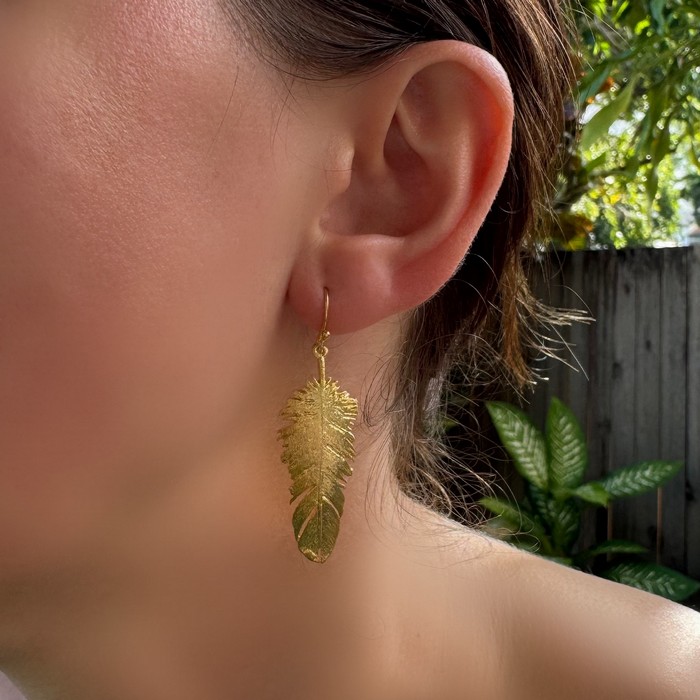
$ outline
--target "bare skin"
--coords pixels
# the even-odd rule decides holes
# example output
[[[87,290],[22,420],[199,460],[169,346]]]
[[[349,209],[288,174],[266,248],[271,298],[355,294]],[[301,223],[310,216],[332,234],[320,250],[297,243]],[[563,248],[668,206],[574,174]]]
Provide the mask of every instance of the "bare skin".
[[[488,54],[464,43],[444,41],[413,47],[381,71],[358,81],[287,85],[236,38],[212,0],[28,0],[0,5],[0,445],[0,666],[30,700],[89,700],[346,698],[533,698],[553,684],[529,671],[549,664],[549,646],[523,656],[519,647],[537,648],[539,626],[549,619],[555,650],[565,648],[581,595],[599,590],[590,579],[576,578],[449,524],[402,496],[393,479],[379,387],[407,312],[424,302],[448,280],[469,249],[499,188],[510,155],[513,102],[505,72]],[[317,369],[310,349],[321,322],[324,285],[331,293],[328,370],[374,419],[357,423],[357,453],[336,549],[324,565],[313,564],[298,553],[292,530],[287,475],[276,439],[282,405]],[[578,593],[551,616],[539,571],[560,590]],[[531,604],[543,614],[518,618]]]
[[[457,536],[466,552],[474,549],[479,539],[485,555],[476,566],[469,560],[454,559],[450,569],[457,600],[452,618],[461,629],[450,648],[452,668],[461,672],[451,683],[454,694],[448,690],[441,698],[475,697],[490,700],[589,700],[659,700],[670,698],[689,700],[697,698],[700,685],[700,613],[661,597],[551,562],[496,540],[478,538],[472,532]],[[468,591],[483,592],[470,600]],[[459,691],[469,688],[472,694],[459,695]]]

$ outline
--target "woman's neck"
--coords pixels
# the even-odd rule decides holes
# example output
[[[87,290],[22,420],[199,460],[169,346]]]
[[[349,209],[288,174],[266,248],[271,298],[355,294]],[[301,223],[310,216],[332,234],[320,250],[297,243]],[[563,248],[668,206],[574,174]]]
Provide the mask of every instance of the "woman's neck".
[[[66,698],[73,700],[151,700],[155,698],[212,700],[240,698],[327,697],[330,686],[335,700],[360,689],[379,688],[394,673],[402,642],[396,588],[412,569],[413,545],[418,558],[430,551],[436,519],[396,489],[378,439],[359,443],[353,473],[345,490],[346,504],[336,548],[325,564],[310,563],[297,549],[292,530],[288,475],[280,463],[277,444],[261,453],[262,436],[251,432],[248,445],[239,443],[159,490],[157,501],[145,497],[97,539],[101,543],[62,579],[58,575],[25,583],[1,598],[0,666],[31,700]]]

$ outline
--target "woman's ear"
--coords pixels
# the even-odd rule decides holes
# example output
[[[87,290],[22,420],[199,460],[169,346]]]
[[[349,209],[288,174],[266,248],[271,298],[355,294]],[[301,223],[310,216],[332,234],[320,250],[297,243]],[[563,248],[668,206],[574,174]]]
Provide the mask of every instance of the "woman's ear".
[[[310,328],[318,329],[322,317],[324,285],[330,291],[329,329],[334,335],[356,331],[426,302],[450,279],[466,255],[500,188],[510,158],[514,106],[509,81],[500,63],[489,53],[473,45],[452,39],[413,45],[383,68],[327,96],[334,143],[324,168],[328,185],[322,215],[309,223],[314,245],[306,246],[293,268],[287,297],[295,310]]]

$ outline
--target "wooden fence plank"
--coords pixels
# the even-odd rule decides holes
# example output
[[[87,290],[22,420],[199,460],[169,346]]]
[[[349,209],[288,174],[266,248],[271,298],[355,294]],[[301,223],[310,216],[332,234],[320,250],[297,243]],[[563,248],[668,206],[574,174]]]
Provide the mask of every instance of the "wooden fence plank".
[[[689,250],[688,271],[688,303],[687,308],[688,340],[686,394],[687,416],[687,428],[686,451],[687,469],[686,474],[688,494],[686,504],[687,574],[700,580],[700,245],[695,245]]]
[[[634,404],[632,408],[634,419],[632,459],[636,462],[661,458],[659,433],[660,363],[661,295],[660,260],[665,251],[651,248],[639,248],[634,251],[635,263],[635,312],[636,320],[635,333],[628,351],[635,354]],[[626,526],[628,532],[633,533],[632,539],[646,546],[656,555],[657,545],[658,519],[657,508],[658,498],[656,490],[637,496],[625,503],[629,520]]]
[[[590,269],[599,268],[596,275],[589,273],[588,277],[597,285],[597,300],[594,311],[596,321],[590,338],[589,359],[588,365],[591,378],[588,396],[589,404],[587,434],[590,435],[589,446],[591,462],[589,472],[590,478],[594,479],[609,473],[612,467],[612,408],[611,404],[612,390],[612,370],[614,359],[613,335],[610,331],[608,319],[613,318],[618,261],[617,250],[589,251]],[[582,547],[589,547],[604,540],[607,536],[608,522],[608,512],[604,509],[591,509],[585,521],[584,536],[581,541]]]
[[[541,354],[533,359],[533,368],[542,378],[531,391],[525,408],[527,412],[538,427],[543,426],[543,417],[546,413],[549,397],[548,398],[549,379],[553,361],[551,357]],[[552,274],[545,269],[538,268],[532,283],[533,291],[537,298],[548,305],[552,305]]]
[[[565,401],[567,400],[566,382],[568,369],[561,360],[566,361],[566,344],[569,338],[569,328],[565,326],[557,326],[550,329],[553,339],[552,346],[556,351],[557,358],[548,358],[548,379],[546,397],[546,402],[543,413],[539,418],[538,425],[544,428],[547,413],[552,397],[556,396]],[[565,283],[564,272],[572,260],[572,253],[560,253],[555,255],[552,264],[553,277],[552,277],[550,305],[562,308],[563,304]]]
[[[635,385],[636,381],[634,343],[636,332],[636,292],[637,270],[639,260],[635,249],[624,249],[618,252],[618,268],[614,290],[612,323],[606,319],[607,331],[612,336],[613,348],[611,387],[611,466],[613,470],[631,464],[634,460],[634,441],[635,425],[634,421]],[[612,520],[612,536],[618,539],[628,539],[638,541],[642,544],[649,544],[644,536],[639,538],[634,502],[622,499],[611,504]]]
[[[591,398],[595,389],[596,357],[591,355],[590,348],[594,346],[597,333],[597,312],[600,295],[600,281],[603,271],[596,261],[593,251],[585,251],[583,255],[575,256],[581,260],[580,277],[574,275],[571,285],[580,298],[574,306],[583,310],[595,320],[588,323],[576,323],[572,329],[572,341],[575,345],[574,351],[581,366],[577,375],[578,392],[584,405],[577,407],[576,414],[582,426],[586,440],[589,462],[583,481],[587,481],[599,476],[599,457],[598,444],[595,436],[596,428],[595,401]],[[584,549],[592,545],[596,540],[596,526],[595,509],[584,507],[580,534],[577,544],[578,549]]]
[[[666,249],[660,252],[662,274],[660,296],[661,321],[659,357],[660,370],[659,374],[660,388],[658,403],[659,435],[659,458],[666,460],[677,460],[686,461],[687,406],[686,401],[678,399],[685,396],[685,387],[689,386],[687,379],[687,318],[688,294],[687,281],[688,249]],[[659,513],[660,555],[659,563],[683,571],[686,567],[685,554],[686,549],[685,522],[685,490],[686,466],[682,473],[661,489],[661,508]]]
[[[589,379],[588,364],[589,325],[579,322],[572,322],[571,326],[567,327],[567,339],[570,344],[570,348],[567,352],[567,360],[573,368],[564,367],[563,371],[566,379],[566,403],[573,412],[582,426],[585,434],[586,430],[587,400]],[[585,298],[589,294],[584,273],[585,255],[572,255],[570,262],[563,274],[563,306],[567,308],[588,309],[589,305]]]

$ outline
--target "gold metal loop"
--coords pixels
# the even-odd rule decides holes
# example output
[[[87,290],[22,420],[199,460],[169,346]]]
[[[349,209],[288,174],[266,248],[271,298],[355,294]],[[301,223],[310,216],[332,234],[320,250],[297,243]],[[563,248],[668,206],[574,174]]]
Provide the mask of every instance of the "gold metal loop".
[[[325,358],[328,353],[328,348],[320,343],[316,343],[313,348],[313,352],[317,359]]]
[[[329,302],[329,294],[328,289],[324,286],[324,315],[323,324],[320,332],[318,338],[317,343],[323,343],[330,335],[327,329],[328,316]]]
[[[328,288],[324,287],[324,314],[323,325],[320,331],[316,342],[313,347],[313,352],[319,363],[319,375],[323,381],[325,378],[325,358],[328,353],[328,349],[325,345],[326,340],[331,335],[327,329],[329,298]]]

